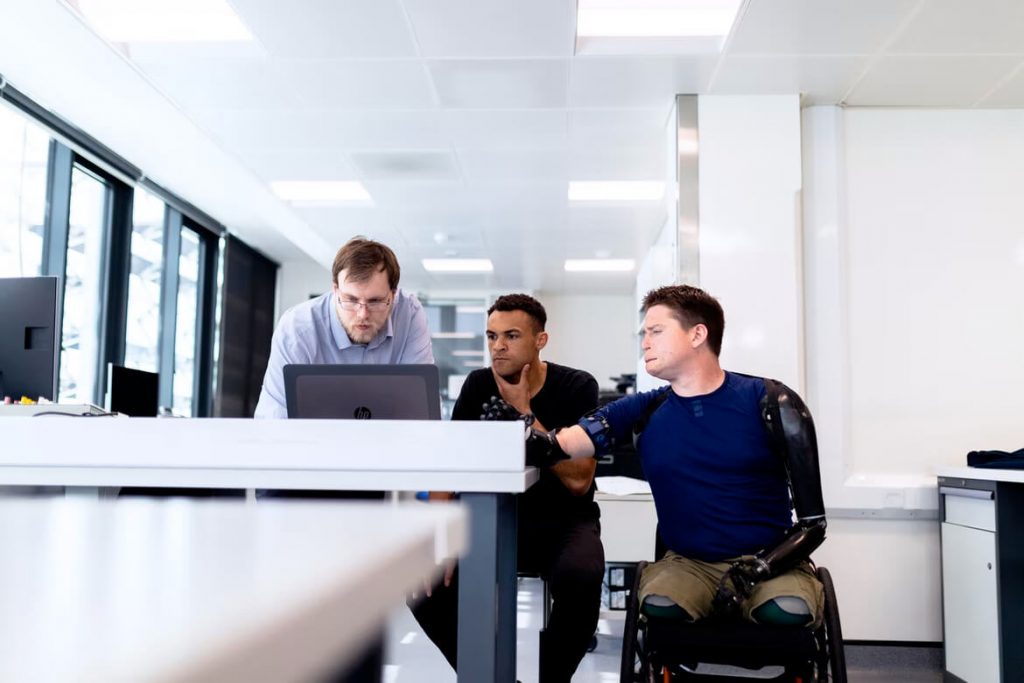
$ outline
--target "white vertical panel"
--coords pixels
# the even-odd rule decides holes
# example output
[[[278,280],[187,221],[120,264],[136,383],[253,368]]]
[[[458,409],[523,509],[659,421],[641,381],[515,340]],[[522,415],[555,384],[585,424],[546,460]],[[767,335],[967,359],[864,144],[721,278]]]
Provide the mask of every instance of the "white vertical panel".
[[[726,327],[721,363],[725,368],[778,378],[801,392],[803,388],[799,207],[801,182],[800,119],[798,95],[776,96],[702,96],[699,101],[700,251],[701,286],[719,299],[725,309]]]
[[[1024,413],[1024,364],[1021,350],[1024,337],[1024,194],[1024,111],[897,110],[847,109],[845,115],[848,293],[851,435],[852,462],[856,471],[930,475],[937,464],[963,464],[966,451],[979,448],[1012,450],[1021,447],[1021,417]]]
[[[860,507],[844,488],[848,465],[848,359],[846,301],[844,162],[842,131],[843,110],[835,105],[806,108],[802,113],[803,155],[803,235],[805,292],[806,360],[807,381],[805,399],[810,407],[816,423],[824,499],[828,507]]]

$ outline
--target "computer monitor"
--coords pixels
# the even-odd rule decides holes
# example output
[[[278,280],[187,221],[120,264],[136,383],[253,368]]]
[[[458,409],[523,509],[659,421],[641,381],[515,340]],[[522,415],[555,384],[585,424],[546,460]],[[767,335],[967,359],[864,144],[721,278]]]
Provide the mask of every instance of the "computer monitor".
[[[55,402],[57,396],[59,343],[57,322],[59,281],[58,277],[29,277],[25,278],[0,278],[0,398],[9,397],[16,402],[23,396],[35,400],[41,397]]]
[[[441,420],[438,368],[434,365],[342,365],[290,364],[283,368],[288,417],[310,419]]]
[[[158,413],[159,393],[159,374],[110,364],[108,378],[109,410],[134,417],[156,417]]]

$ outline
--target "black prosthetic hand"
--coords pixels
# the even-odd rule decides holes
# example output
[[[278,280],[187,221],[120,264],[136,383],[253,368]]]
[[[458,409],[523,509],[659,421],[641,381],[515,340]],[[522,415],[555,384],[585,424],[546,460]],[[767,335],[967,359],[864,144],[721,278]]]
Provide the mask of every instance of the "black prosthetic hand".
[[[528,426],[532,425],[535,419],[533,415],[529,413],[523,414],[519,413],[513,406],[501,398],[493,395],[490,400],[482,404],[480,419],[486,421],[508,421],[521,420]]]
[[[526,465],[533,467],[549,467],[567,459],[571,457],[564,451],[558,442],[556,437],[558,430],[544,432],[528,427],[526,434]]]
[[[755,557],[742,559],[732,564],[730,568],[721,578],[713,602],[715,608],[726,613],[735,613],[752,592],[756,584],[770,577],[771,573],[768,565],[761,559]]]

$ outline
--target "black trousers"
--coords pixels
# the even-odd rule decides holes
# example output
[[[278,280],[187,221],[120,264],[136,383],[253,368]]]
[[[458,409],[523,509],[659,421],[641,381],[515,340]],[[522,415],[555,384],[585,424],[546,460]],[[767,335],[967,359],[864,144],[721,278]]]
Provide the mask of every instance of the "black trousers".
[[[552,598],[552,609],[541,652],[540,683],[568,683],[587,650],[595,632],[600,610],[601,589],[604,575],[604,554],[600,536],[600,522],[596,519],[584,519],[560,524],[550,520],[546,524],[525,522],[520,519],[517,554],[519,572],[538,574],[548,582]],[[409,604],[414,616],[430,639],[437,645],[453,669],[457,669],[458,573],[457,568],[451,583],[446,588],[442,582],[432,588],[431,596]]]

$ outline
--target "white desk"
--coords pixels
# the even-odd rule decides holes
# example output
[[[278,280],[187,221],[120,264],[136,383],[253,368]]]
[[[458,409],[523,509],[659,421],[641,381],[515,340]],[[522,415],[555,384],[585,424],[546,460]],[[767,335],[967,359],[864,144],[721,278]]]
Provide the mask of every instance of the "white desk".
[[[1024,650],[1021,646],[1024,632],[1024,471],[953,467],[938,469],[941,539],[945,668],[947,679],[975,683],[1024,680]]]
[[[296,681],[322,675],[352,659],[379,633],[390,613],[435,570],[437,554],[464,550],[469,522],[462,506],[389,506],[353,503],[338,505],[294,504],[250,507],[240,503],[176,500],[105,503],[59,500],[0,502],[0,664],[0,681]]]
[[[470,509],[470,550],[461,563],[459,639],[459,679],[472,682],[510,683],[515,680],[516,556],[516,522],[515,495],[528,489],[538,478],[537,470],[525,468],[522,426],[516,422],[486,422],[191,419],[36,418],[4,418],[0,468],[0,485],[52,485],[94,487],[130,486],[349,490],[443,490],[464,492],[462,500]]]

